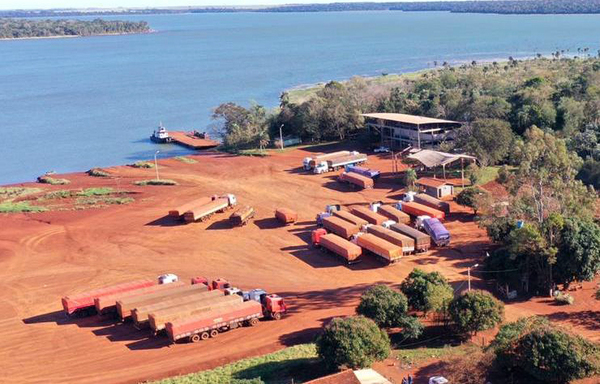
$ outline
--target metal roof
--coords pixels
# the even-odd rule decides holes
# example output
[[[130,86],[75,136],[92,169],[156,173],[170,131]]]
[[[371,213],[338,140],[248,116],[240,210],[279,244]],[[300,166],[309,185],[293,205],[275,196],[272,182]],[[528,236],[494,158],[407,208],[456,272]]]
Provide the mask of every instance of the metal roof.
[[[407,158],[409,159],[416,160],[420,162],[427,167],[434,167],[439,166],[446,165],[461,159],[461,158],[471,160],[477,160],[475,157],[463,154],[453,154],[431,150],[426,149],[422,149],[408,155]]]
[[[445,185],[450,185],[447,181],[442,179],[426,178],[419,178],[415,183],[419,185],[428,186],[434,188],[438,188]]]
[[[427,117],[423,116],[412,115],[397,113],[368,113],[361,115],[365,117],[397,122],[413,124],[417,125],[426,124],[438,124],[442,123],[447,124],[461,124],[461,123],[454,121],[440,119]]]

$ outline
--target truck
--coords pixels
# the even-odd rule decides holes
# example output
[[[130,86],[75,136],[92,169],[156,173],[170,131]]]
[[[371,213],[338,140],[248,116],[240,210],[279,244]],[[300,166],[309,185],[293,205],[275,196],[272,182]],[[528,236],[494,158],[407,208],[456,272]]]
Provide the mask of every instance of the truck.
[[[318,228],[322,227],[322,222],[323,218],[328,217],[330,217],[334,212],[342,210],[340,205],[332,204],[333,205],[328,205],[325,207],[325,211],[317,214],[316,217],[316,223]]]
[[[241,295],[233,294],[235,295],[225,295],[214,298],[209,298],[188,303],[184,305],[178,305],[157,310],[149,314],[149,324],[153,333],[156,334],[165,328],[166,323],[180,319],[193,316],[202,312],[210,311],[212,309],[227,307],[243,302],[243,299]]]
[[[357,245],[383,259],[388,263],[393,263],[402,257],[403,252],[401,247],[372,234],[360,232],[362,233],[357,234],[354,239]]]
[[[115,314],[117,311],[117,301],[130,297],[139,297],[157,292],[164,292],[176,287],[183,286],[183,282],[175,281],[170,283],[155,285],[139,289],[119,293],[112,295],[97,297],[94,300],[96,311],[99,315]]]
[[[391,230],[395,231],[411,238],[415,241],[415,252],[421,252],[428,251],[431,245],[431,240],[430,236],[411,227],[405,224],[398,223],[391,226],[390,227]]]
[[[407,255],[414,252],[415,248],[415,241],[411,238],[407,236],[384,227],[375,225],[365,225],[365,231],[391,243],[396,245],[402,247],[402,254]],[[395,259],[390,262],[396,261]]]
[[[358,225],[359,228],[369,223],[365,220],[347,211],[341,211],[341,210],[333,213],[333,215],[351,223]]]
[[[370,178],[375,181],[380,177],[381,173],[379,170],[374,170],[369,168],[352,165],[346,167],[346,172],[355,173]]]
[[[331,153],[327,154],[323,154],[312,157],[305,157],[303,161],[303,168],[308,171],[312,169],[319,163],[322,161],[330,160],[338,157],[342,157],[350,155],[352,153],[349,151],[338,151]]]
[[[348,264],[352,264],[357,262],[362,253],[361,247],[333,233],[327,234],[320,234],[317,236],[313,236],[314,244],[328,251],[333,254],[342,258]]]
[[[133,296],[120,298],[116,303],[116,307],[119,319],[123,321],[131,317],[132,315],[132,311],[136,308],[163,302],[173,297],[182,297],[192,295],[199,292],[204,292],[208,290],[207,286],[195,285],[185,285],[181,282],[175,284],[175,283],[164,285],[164,289],[152,293],[148,293],[138,296]]]
[[[362,164],[367,161],[367,155],[354,151],[348,155],[320,161],[314,166],[313,171],[315,174],[319,174],[326,173],[332,171],[336,171],[346,166]]]
[[[229,221],[232,226],[241,226],[245,225],[254,217],[256,212],[253,207],[248,206],[244,206],[235,211],[229,218]]]
[[[414,202],[431,207],[432,208],[442,211],[446,214],[450,214],[450,205],[448,202],[442,201],[434,197],[424,193],[420,193],[413,196]]]
[[[96,313],[95,303],[95,299],[100,297],[114,295],[118,293],[122,293],[157,285],[157,280],[143,279],[145,280],[137,280],[97,289],[77,294],[65,296],[61,300],[64,311],[68,316],[75,317],[79,317],[88,316]]]
[[[199,284],[204,285],[210,290],[219,290],[224,292],[227,289],[232,288],[232,287],[229,281],[223,278],[218,278],[210,282],[206,277],[198,276],[191,279],[191,285],[195,285]]]
[[[444,220],[445,216],[444,212],[416,202],[398,202],[396,207],[402,211],[410,215],[415,217],[425,215],[442,220]]]
[[[445,227],[438,219],[434,218],[431,218],[423,220],[423,228],[429,235],[435,244],[439,247],[445,246],[449,245],[450,241],[450,233]]]
[[[174,218],[178,218],[183,217],[184,213],[196,207],[202,206],[209,203],[213,200],[211,197],[201,197],[203,198],[196,199],[173,209],[169,210],[168,215]]]
[[[189,223],[199,221],[204,221],[211,217],[215,213],[219,212],[223,212],[234,207],[237,203],[236,196],[232,194],[228,194],[222,197],[214,196],[212,201],[206,204],[192,208],[185,212],[183,216],[186,223]]]
[[[224,295],[223,291],[216,290],[210,291],[194,292],[193,294],[183,295],[179,295],[168,297],[161,301],[156,303],[137,307],[132,310],[131,315],[133,321],[136,328],[140,329],[145,328],[149,325],[149,314],[162,309],[180,305],[184,305],[202,300],[213,299]]]
[[[335,216],[331,216],[323,219],[323,227],[327,230],[347,240],[360,231],[360,227],[357,225],[347,221]]]
[[[380,225],[389,220],[388,218],[375,212],[368,208],[360,206],[356,206],[351,208],[351,213],[365,220],[371,224]]]
[[[292,223],[296,222],[298,218],[298,214],[294,211],[290,209],[286,208],[278,208],[275,212],[275,218],[284,225],[292,224]]]
[[[166,324],[166,328],[169,339],[174,343],[178,340],[185,339],[193,343],[205,340],[211,337],[215,337],[221,332],[242,327],[243,325],[254,326],[259,323],[259,319],[268,318],[278,320],[287,310],[284,300],[276,294],[264,295],[261,303],[252,300],[246,301],[230,307],[217,309],[202,313],[191,317],[170,322]]]
[[[373,189],[374,185],[373,179],[356,173],[348,172],[342,172],[338,177],[338,182],[346,184],[353,186],[354,188],[369,189]]]
[[[410,223],[410,216],[406,213],[398,209],[391,205],[380,205],[376,212],[381,215],[386,217],[391,220],[395,221],[397,223],[402,223],[406,224]]]

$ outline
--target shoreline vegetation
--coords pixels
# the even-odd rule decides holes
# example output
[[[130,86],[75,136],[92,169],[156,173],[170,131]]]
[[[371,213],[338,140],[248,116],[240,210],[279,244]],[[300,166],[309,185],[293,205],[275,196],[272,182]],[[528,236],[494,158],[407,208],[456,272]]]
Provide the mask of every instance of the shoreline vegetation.
[[[117,35],[148,33],[153,32],[146,21],[137,22],[116,20],[104,20],[100,19],[88,20],[52,20],[48,19],[42,20],[18,19],[10,18],[0,18],[0,40],[15,40],[32,39],[55,38],[64,38],[98,36]]]
[[[17,10],[0,11],[0,17],[60,17],[106,15],[137,15],[160,14],[204,13],[264,12],[275,13],[304,12],[334,12],[357,11],[389,11],[412,12],[433,12],[472,13],[508,14],[600,14],[600,0],[525,0],[521,1],[507,0],[487,0],[471,1],[435,1],[427,2],[421,1],[401,2],[355,3],[334,2],[325,4],[291,4],[278,6],[184,7],[142,8],[105,9]]]

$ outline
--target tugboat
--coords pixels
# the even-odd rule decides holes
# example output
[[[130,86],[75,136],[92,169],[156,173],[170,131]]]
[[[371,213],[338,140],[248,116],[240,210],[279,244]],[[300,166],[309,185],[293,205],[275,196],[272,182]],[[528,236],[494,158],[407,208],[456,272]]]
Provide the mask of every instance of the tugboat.
[[[168,132],[161,122],[159,125],[158,129],[154,131],[150,138],[153,142],[160,143],[170,143],[173,139],[170,137]]]

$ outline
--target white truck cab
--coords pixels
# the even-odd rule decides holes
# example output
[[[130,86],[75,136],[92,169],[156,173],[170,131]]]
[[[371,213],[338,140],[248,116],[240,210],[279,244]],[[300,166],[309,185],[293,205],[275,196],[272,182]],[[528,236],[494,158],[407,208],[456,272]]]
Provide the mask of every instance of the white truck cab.
[[[175,282],[179,281],[179,279],[177,275],[173,274],[163,274],[159,276],[158,277],[158,283],[161,284],[166,284]]]
[[[312,160],[312,158],[310,157],[305,157],[303,160],[303,166],[304,170],[310,170],[311,168],[310,163]]]
[[[377,201],[370,204],[370,210],[376,213],[377,213],[379,208],[383,203],[381,201]]]
[[[403,201],[408,202],[413,202],[414,200],[414,196],[418,193],[413,191],[409,191],[407,192],[406,192],[403,198]]]
[[[396,221],[392,220],[387,220],[381,224],[382,226],[383,227],[389,229],[391,226],[396,224]]]
[[[423,222],[428,219],[431,219],[431,217],[427,215],[421,215],[416,218],[415,225],[417,229],[421,229],[423,226]]]
[[[322,161],[315,166],[313,172],[316,174],[320,174],[325,173],[329,171],[329,166],[327,162],[326,161]]]
[[[231,194],[228,194],[224,196],[228,199],[229,206],[235,206],[237,203],[237,199],[235,195]]]
[[[242,291],[238,288],[234,287],[229,288],[225,289],[224,293],[226,296],[231,295],[236,295],[236,294],[241,296],[242,295]]]

